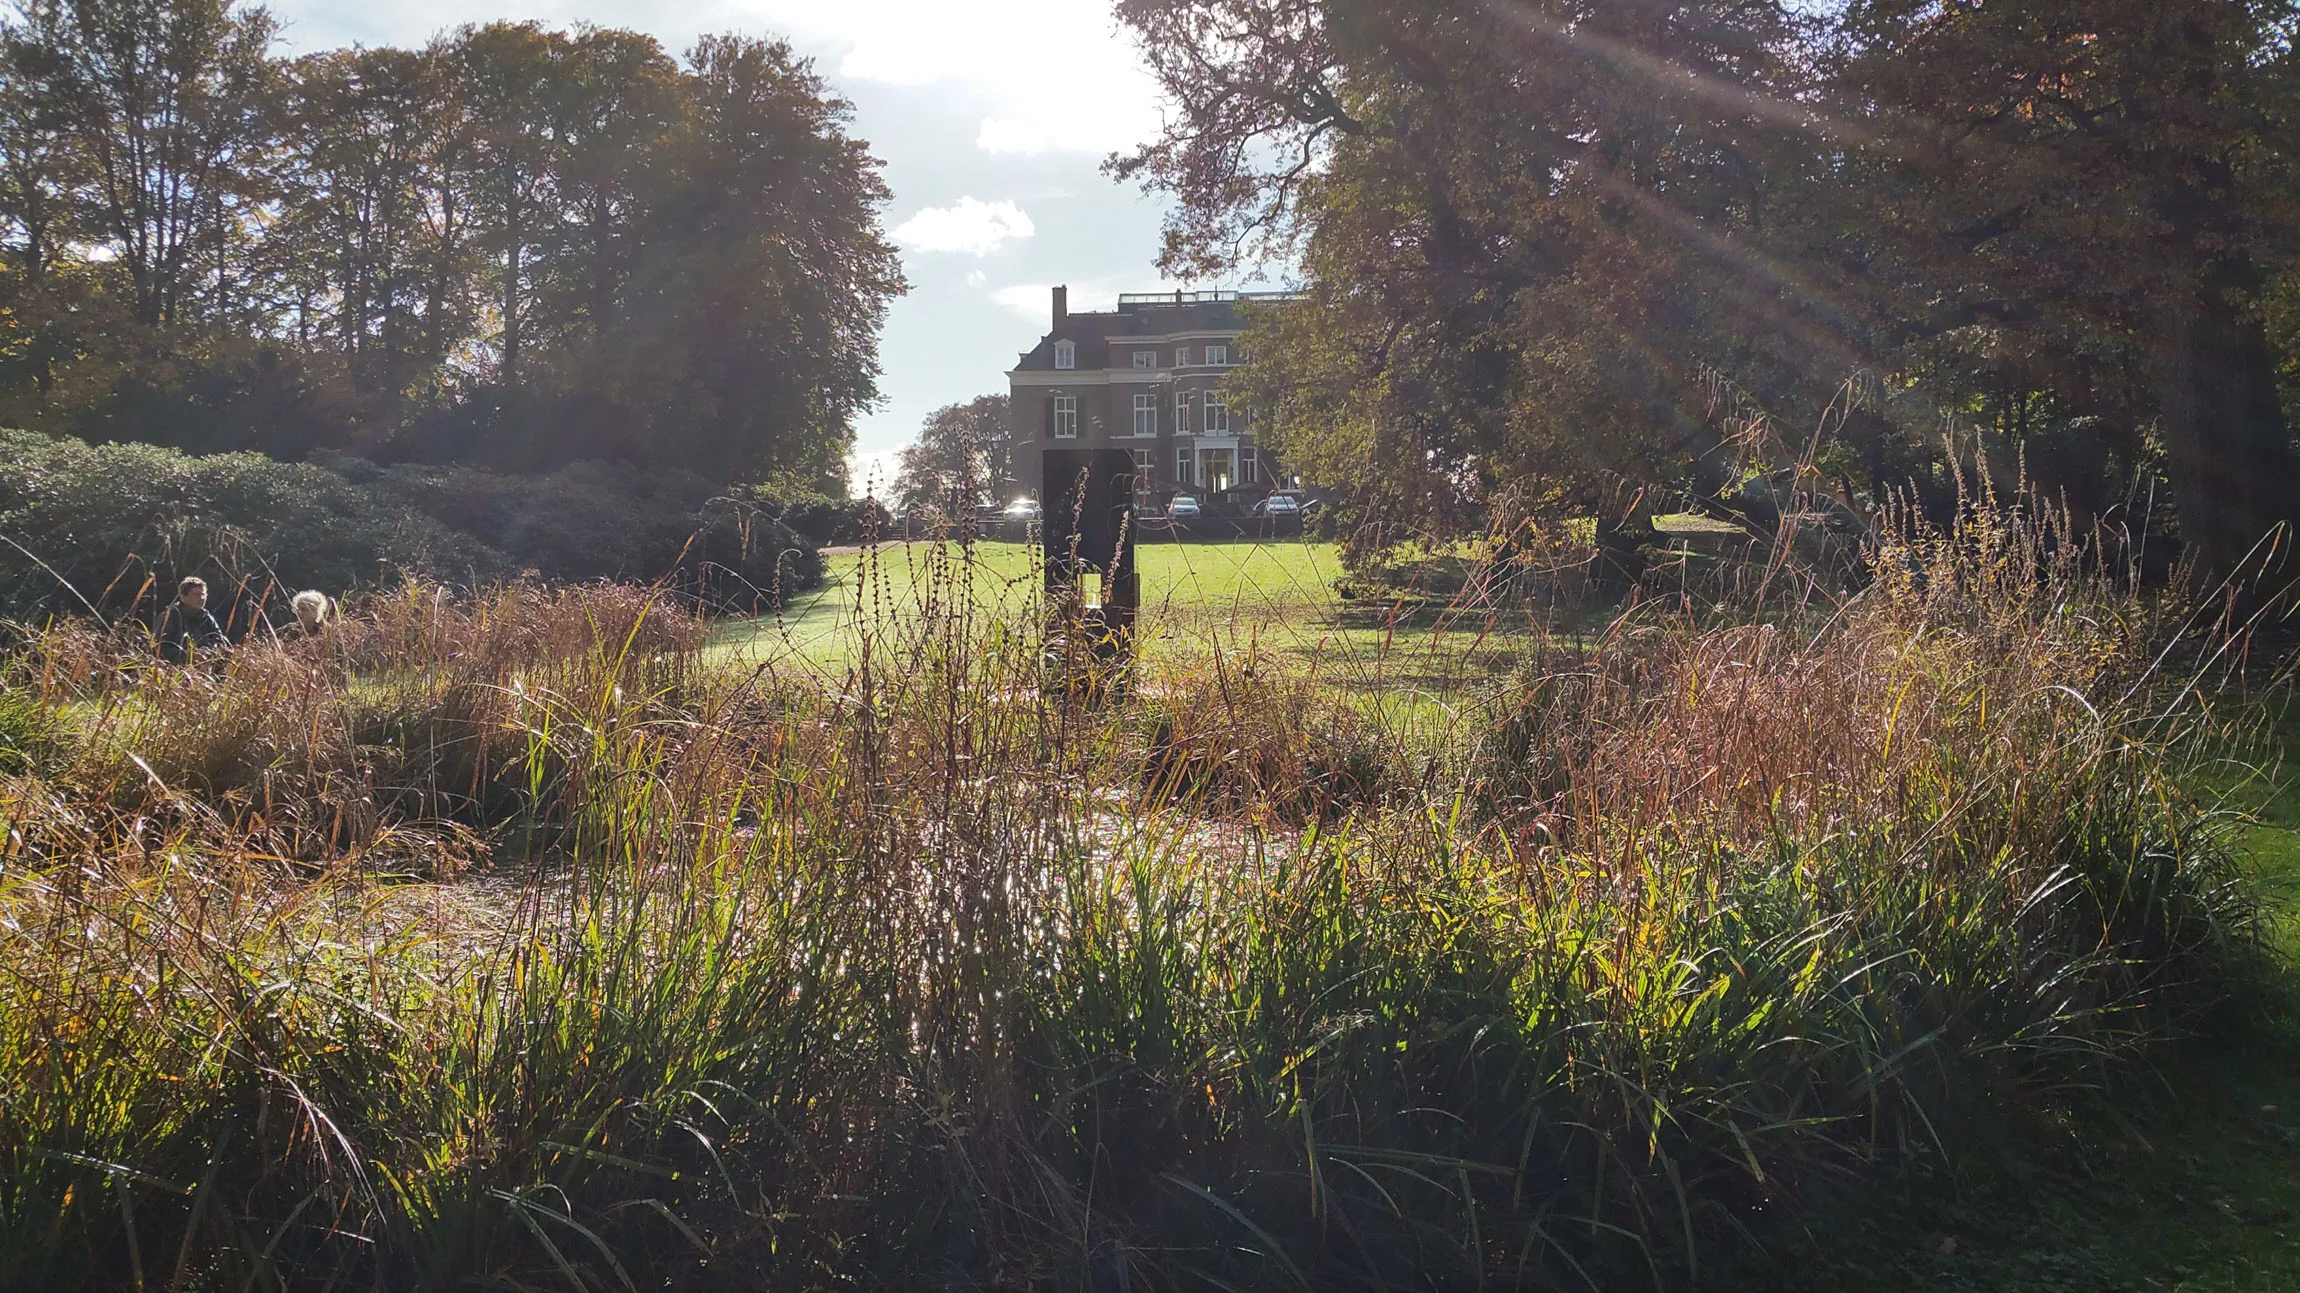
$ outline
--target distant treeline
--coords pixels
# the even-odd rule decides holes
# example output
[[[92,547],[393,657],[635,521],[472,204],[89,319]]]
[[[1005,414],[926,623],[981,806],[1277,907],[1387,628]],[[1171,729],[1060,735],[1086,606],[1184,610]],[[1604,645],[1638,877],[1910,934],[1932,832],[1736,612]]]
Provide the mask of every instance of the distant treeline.
[[[247,452],[199,457],[143,444],[100,445],[20,431],[0,431],[0,617],[24,621],[55,613],[148,614],[182,575],[197,574],[233,593],[217,595],[218,610],[242,614],[252,602],[277,603],[304,586],[336,593],[420,574],[471,586],[532,577],[558,582],[600,578],[659,580],[724,610],[770,609],[778,598],[821,582],[823,564],[816,547],[870,527],[869,505],[814,498],[776,499],[752,490],[726,491],[691,471],[638,472],[595,462],[574,463],[547,474],[509,475],[471,467],[383,466],[354,458],[288,464]]]
[[[865,144],[844,133],[849,111],[785,44],[735,36],[706,37],[677,62],[644,34],[591,28],[559,33],[531,23],[462,28],[420,49],[355,48],[280,59],[270,15],[223,0],[34,0],[0,23],[0,423],[95,440],[136,440],[205,453],[250,449],[288,460],[327,450],[384,462],[465,463],[511,472],[550,472],[589,460],[625,460],[723,481],[779,478],[837,490],[856,412],[876,396],[876,332],[902,278],[876,217],[888,194]]]

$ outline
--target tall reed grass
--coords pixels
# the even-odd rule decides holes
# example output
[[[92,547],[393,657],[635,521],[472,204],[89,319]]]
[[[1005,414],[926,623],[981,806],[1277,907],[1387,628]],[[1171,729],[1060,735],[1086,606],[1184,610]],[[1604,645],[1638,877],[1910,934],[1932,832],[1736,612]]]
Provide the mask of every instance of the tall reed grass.
[[[2118,1081],[2135,1057],[2243,986],[2258,954],[2257,908],[2191,773],[2224,750],[2209,637],[2179,610],[2083,566],[2047,519],[1994,508],[1946,533],[1892,535],[1867,593],[1806,615],[1545,646],[1507,687],[1465,690],[1450,740],[1391,731],[1270,657],[1140,671],[1130,696],[1093,709],[1041,684],[1041,631],[976,605],[960,548],[913,613],[876,616],[861,586],[862,648],[839,677],[700,667],[701,625],[637,589],[511,590],[466,606],[419,587],[382,599],[322,657],[243,650],[218,675],[134,667],[79,630],[53,630],[15,660],[10,690],[72,733],[63,756],[7,772],[0,898],[0,1283],[23,1288],[1611,1287],[1676,1284],[1882,1160],[1949,1153],[1972,1110]]]

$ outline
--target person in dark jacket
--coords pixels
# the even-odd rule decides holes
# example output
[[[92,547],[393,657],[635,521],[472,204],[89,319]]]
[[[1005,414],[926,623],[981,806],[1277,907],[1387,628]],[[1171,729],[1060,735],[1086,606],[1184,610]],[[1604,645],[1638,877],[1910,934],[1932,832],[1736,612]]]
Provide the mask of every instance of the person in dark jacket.
[[[178,598],[163,615],[156,633],[157,644],[164,657],[172,663],[189,663],[198,655],[220,656],[230,646],[224,630],[206,606],[208,589],[203,579],[187,577],[180,581]]]

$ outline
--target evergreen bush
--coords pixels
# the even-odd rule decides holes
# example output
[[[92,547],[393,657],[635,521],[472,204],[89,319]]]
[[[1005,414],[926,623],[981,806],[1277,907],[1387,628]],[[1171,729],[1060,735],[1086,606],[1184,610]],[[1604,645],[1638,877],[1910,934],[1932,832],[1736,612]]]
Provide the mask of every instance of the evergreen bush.
[[[754,503],[724,494],[705,478],[681,472],[636,472],[601,463],[579,463],[540,477],[508,475],[469,468],[383,467],[348,457],[287,464],[251,452],[196,456],[145,444],[99,444],[20,431],[0,432],[0,616],[22,619],[93,610],[109,618],[149,612],[169,596],[178,577],[197,573],[218,589],[213,609],[242,622],[252,609],[307,586],[339,593],[419,574],[474,586],[528,574],[553,582],[607,579],[670,581],[721,606],[749,608],[821,580],[821,562],[813,544]]]

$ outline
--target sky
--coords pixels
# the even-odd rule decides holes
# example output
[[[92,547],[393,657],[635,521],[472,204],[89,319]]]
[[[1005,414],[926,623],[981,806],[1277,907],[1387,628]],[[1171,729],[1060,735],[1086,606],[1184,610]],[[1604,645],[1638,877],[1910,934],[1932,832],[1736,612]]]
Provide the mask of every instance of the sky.
[[[1108,309],[1119,292],[1173,288],[1153,267],[1164,202],[1102,176],[1101,159],[1154,136],[1161,120],[1159,94],[1105,4],[1095,0],[709,0],[673,7],[630,0],[271,0],[291,54],[350,45],[414,45],[465,22],[535,19],[559,27],[583,22],[648,32],[679,55],[701,34],[732,31],[787,38],[855,109],[850,129],[883,161],[892,196],[884,221],[902,256],[911,291],[893,304],[881,342],[883,402],[858,421],[854,486],[889,477],[894,455],[935,407],[1006,390],[1004,373],[1049,327],[1049,287],[1065,282],[1073,309]]]

